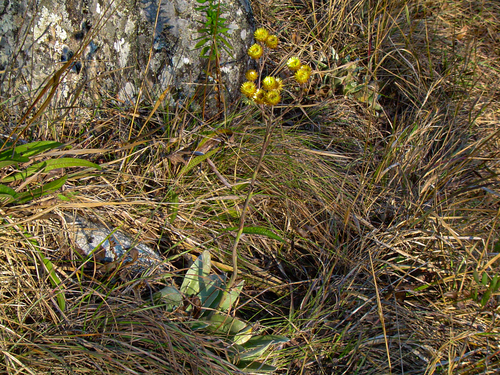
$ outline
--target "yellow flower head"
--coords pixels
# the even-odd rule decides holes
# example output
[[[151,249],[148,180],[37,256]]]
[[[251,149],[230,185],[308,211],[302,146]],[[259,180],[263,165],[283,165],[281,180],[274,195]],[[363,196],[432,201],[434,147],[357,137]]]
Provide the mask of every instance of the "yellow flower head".
[[[287,64],[290,70],[295,71],[299,70],[301,66],[301,63],[299,58],[297,57],[292,57],[288,59]]]
[[[303,70],[299,69],[295,74],[294,76],[296,81],[300,84],[306,83],[308,80],[310,76],[310,74],[307,70]]]
[[[265,43],[269,48],[273,49],[277,48],[278,43],[278,39],[276,35],[269,35],[265,41]]]
[[[251,69],[246,72],[245,76],[248,81],[254,81],[258,78],[258,74],[255,69]]]
[[[257,90],[256,86],[254,82],[247,81],[242,84],[240,89],[241,89],[242,94],[250,98],[255,94]]]
[[[281,99],[281,97],[278,91],[274,90],[271,90],[265,94],[265,100],[266,104],[273,105],[275,105],[279,103]]]
[[[255,93],[253,97],[254,101],[258,104],[262,104],[266,103],[266,94],[265,90],[261,89],[258,89]]]
[[[282,79],[278,78],[276,78],[277,86],[278,87],[274,90],[277,91],[279,94],[283,89],[284,85]]]
[[[258,59],[262,56],[263,52],[263,48],[258,44],[253,44],[248,50],[248,55],[253,59]]]
[[[265,42],[269,35],[268,31],[264,28],[259,28],[255,31],[254,36],[256,40],[261,42]]]
[[[298,69],[301,70],[305,71],[310,75],[312,71],[312,70],[310,66],[308,65],[303,65]]]
[[[278,88],[278,84],[275,78],[270,76],[266,76],[262,82],[262,87],[266,90],[273,90]]]

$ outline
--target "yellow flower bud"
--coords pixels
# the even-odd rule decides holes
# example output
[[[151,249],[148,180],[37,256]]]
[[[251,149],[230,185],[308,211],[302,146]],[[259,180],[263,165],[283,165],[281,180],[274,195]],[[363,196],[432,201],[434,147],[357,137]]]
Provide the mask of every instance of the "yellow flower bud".
[[[251,69],[246,72],[245,76],[248,81],[254,81],[258,78],[258,74],[255,69]]]
[[[276,35],[269,35],[265,41],[265,43],[269,48],[273,49],[277,47],[278,43],[278,39]]]
[[[248,55],[253,59],[258,59],[262,56],[263,52],[263,48],[259,45],[257,44],[253,44],[248,50]]]
[[[256,104],[264,104],[266,101],[266,94],[265,90],[261,89],[258,89],[254,95],[253,98]]]
[[[261,42],[265,42],[269,35],[268,31],[264,28],[259,28],[255,31],[254,36],[256,40]]]
[[[266,90],[273,90],[278,88],[278,84],[275,78],[270,76],[266,76],[262,82],[262,87]]]
[[[299,58],[297,57],[292,57],[288,59],[287,64],[290,70],[295,71],[299,70],[301,66],[301,63]]]
[[[254,82],[247,81],[242,84],[240,89],[241,89],[242,94],[250,98],[255,94],[257,90],[256,86]]]
[[[266,104],[273,105],[275,105],[279,103],[281,99],[280,93],[275,90],[271,90],[265,94],[265,100]]]

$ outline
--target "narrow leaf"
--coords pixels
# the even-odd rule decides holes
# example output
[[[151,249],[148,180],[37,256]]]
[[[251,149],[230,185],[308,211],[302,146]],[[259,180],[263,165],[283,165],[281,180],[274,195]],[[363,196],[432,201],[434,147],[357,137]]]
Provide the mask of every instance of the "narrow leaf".
[[[39,251],[38,253],[40,258],[42,261],[45,268],[49,275],[49,279],[54,288],[58,288],[61,283],[61,281],[57,275],[54,269],[53,265],[48,258],[47,258]],[[66,303],[65,296],[63,291],[58,291],[56,295],[57,300],[59,308],[63,311],[65,311]]]
[[[64,176],[60,178],[44,185],[43,187],[32,190],[26,191],[27,192],[18,193],[16,197],[16,201],[20,204],[25,203],[29,201],[51,193],[56,190],[63,186],[66,181],[68,177]]]
[[[219,151],[219,147],[214,149],[202,155],[192,158],[188,164],[182,168],[180,172],[179,171],[179,176],[181,176],[185,174],[202,162],[213,155],[214,154]]]
[[[15,152],[23,156],[28,157],[34,156],[39,154],[47,150],[53,149],[64,145],[58,142],[52,141],[37,141],[15,147]]]
[[[263,235],[269,238],[277,240],[281,242],[286,242],[283,238],[275,234],[275,233],[268,229],[263,227],[259,227],[255,226],[256,227],[246,227],[243,229],[243,233],[248,234],[252,234]],[[238,230],[238,228],[236,227],[232,227],[230,228],[224,229],[223,232],[234,231]]]

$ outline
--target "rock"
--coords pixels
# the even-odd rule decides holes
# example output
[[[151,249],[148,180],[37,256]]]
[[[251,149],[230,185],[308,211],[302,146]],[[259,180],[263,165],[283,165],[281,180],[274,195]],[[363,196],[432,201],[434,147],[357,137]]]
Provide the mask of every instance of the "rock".
[[[190,98],[205,80],[202,73],[208,61],[200,58],[200,50],[194,50],[199,35],[200,21],[204,21],[204,15],[193,8],[201,5],[194,0],[134,1],[130,0],[106,2],[99,0],[41,0],[34,2],[15,0],[0,0],[0,95],[21,103],[34,94],[54,73],[68,62],[66,71],[61,78],[54,104],[66,106],[76,97],[75,105],[93,105],[104,100],[116,100],[121,104],[133,104],[142,88],[141,97],[154,100],[168,88],[172,103]],[[230,42],[233,46],[232,57],[225,52],[221,54],[223,80],[227,90],[226,95],[229,100],[235,99],[239,93],[239,86],[250,62],[246,55],[246,51],[253,41],[253,16],[248,0],[224,0],[226,9],[223,14],[229,25]]]
[[[163,258],[154,250],[143,243],[139,242],[123,232],[89,220],[79,215],[73,215],[63,214],[62,226],[69,242],[82,255],[87,256],[91,256],[105,267],[104,271],[113,271],[113,267],[117,268],[129,265],[132,270],[134,275],[138,275],[148,271],[155,273],[165,273],[172,270],[171,265],[165,262]]]

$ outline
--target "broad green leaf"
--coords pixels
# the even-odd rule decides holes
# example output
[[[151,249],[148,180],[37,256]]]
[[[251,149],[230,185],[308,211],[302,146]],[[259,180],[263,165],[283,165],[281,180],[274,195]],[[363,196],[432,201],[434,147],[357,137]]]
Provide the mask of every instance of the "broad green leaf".
[[[285,343],[290,341],[290,339],[284,336],[276,335],[258,335],[253,337],[251,337],[253,338],[242,346],[246,349],[250,349],[269,343],[273,344],[280,343]]]
[[[4,182],[9,182],[19,180],[24,180],[37,172],[42,171],[45,173],[55,169],[63,168],[76,167],[91,167],[96,168],[100,170],[102,168],[96,164],[86,160],[75,158],[61,158],[59,159],[52,159],[42,162],[33,165],[27,168],[23,171],[7,177],[1,180]]]
[[[225,291],[224,292],[224,299],[219,308],[222,311],[226,311],[230,309],[237,300],[243,288],[244,284],[244,280],[241,280],[229,293]]]
[[[252,338],[253,328],[253,326],[249,325],[246,326],[246,327],[235,335],[233,339],[233,342],[238,345],[242,345],[244,344]]]
[[[222,294],[222,286],[225,280],[225,275],[220,276],[215,274],[207,276],[206,280],[204,279],[200,280],[200,291],[198,295],[200,299],[202,307],[206,309],[215,309],[220,301]],[[209,314],[213,311],[208,311]]]
[[[211,323],[209,327],[206,327],[212,331],[224,334],[232,335],[236,335],[241,332],[249,326],[246,323],[236,318],[223,314],[215,313],[206,321]]]
[[[200,289],[200,280],[205,280],[209,274],[211,269],[211,262],[210,255],[209,251],[205,250],[196,260],[192,265],[188,271],[187,271],[182,284],[180,288],[180,292],[188,296],[194,295],[199,293]]]
[[[15,190],[5,185],[0,184],[0,194],[5,194],[9,195],[13,197],[17,196],[15,195],[17,194]]]
[[[260,336],[255,336],[251,338],[245,343],[242,345],[245,351],[239,353],[239,358],[246,361],[255,360],[261,357],[271,344],[282,343],[288,342],[290,340],[287,338],[282,336],[268,335],[264,335]]]
[[[45,162],[41,162],[30,166],[25,169],[25,170],[3,178],[0,182],[9,182],[21,180],[25,180],[38,172],[39,172],[46,166]]]
[[[16,161],[10,160],[6,160],[4,161],[0,161],[0,168],[2,168],[12,165],[19,163]]]
[[[37,141],[15,147],[15,152],[23,156],[28,157],[37,155],[47,150],[53,149],[64,145],[58,142],[52,141]]]
[[[44,185],[43,187],[23,192],[17,194],[16,201],[21,204],[48,194],[49,194],[63,186],[66,181],[68,177],[64,176],[60,178]]]
[[[29,158],[18,154],[11,149],[9,149],[1,152],[0,153],[0,161],[5,162],[15,162],[13,163],[22,162],[28,162]],[[1,165],[3,167],[8,165]],[[12,164],[7,164],[10,165]]]
[[[172,310],[181,305],[183,301],[183,296],[176,288],[171,286],[167,286],[159,291],[153,295],[154,300],[160,302],[160,301],[166,304],[168,309]]]
[[[277,368],[271,365],[250,361],[241,361],[236,364],[236,365],[239,369],[246,373],[257,374],[263,374],[274,373],[277,369]]]
[[[182,168],[180,172],[179,171],[179,176],[181,176],[185,174],[202,162],[213,155],[220,150],[218,149],[220,148],[216,148],[204,154],[193,158],[192,158],[188,164]]]
[[[275,233],[268,229],[263,227],[258,227],[254,226],[256,227],[244,227],[243,232],[245,234],[252,234],[263,235],[269,238],[277,240],[281,242],[286,242],[284,239],[277,235]],[[224,229],[223,232],[232,231],[236,231],[239,229],[236,227],[232,227],[230,228]]]

